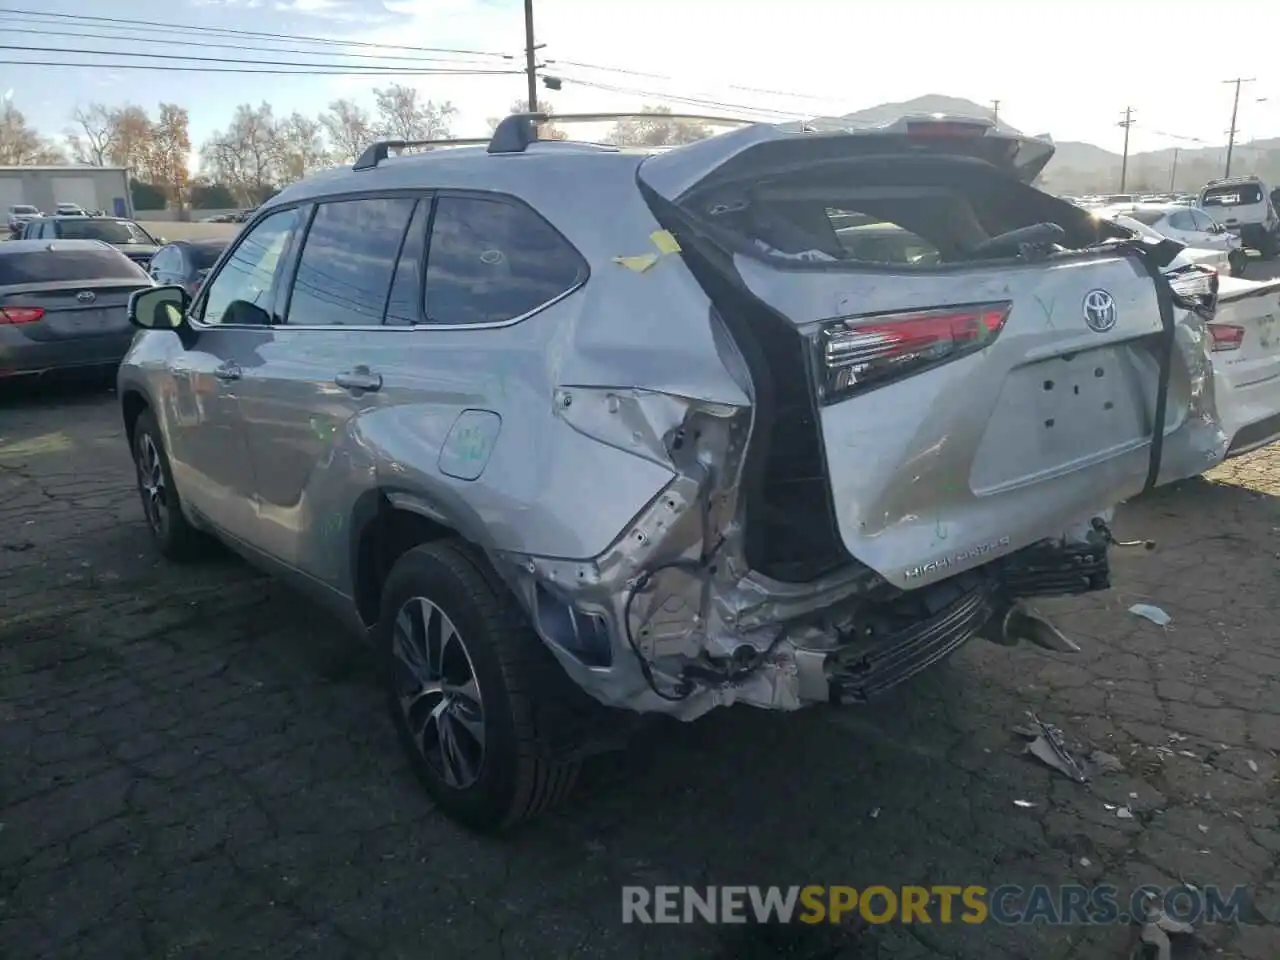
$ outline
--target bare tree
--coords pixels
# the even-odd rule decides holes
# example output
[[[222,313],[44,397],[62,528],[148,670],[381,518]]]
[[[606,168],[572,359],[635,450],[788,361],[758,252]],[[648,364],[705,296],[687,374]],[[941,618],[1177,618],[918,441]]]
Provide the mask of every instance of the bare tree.
[[[186,198],[188,183],[190,176],[188,159],[191,148],[189,133],[189,116],[187,110],[171,103],[161,103],[159,107],[159,118],[152,128],[152,138],[151,149],[147,158],[146,171],[148,181],[163,191],[170,202],[181,205]]]
[[[280,160],[279,127],[270,105],[264,102],[258,108],[245,103],[238,107],[231,123],[225,131],[216,132],[202,148],[202,163],[210,168],[218,180],[229,185],[245,204],[260,202],[280,180]]]
[[[0,164],[11,165],[38,164],[58,164],[66,162],[66,158],[56,146],[43,138],[35,128],[29,125],[24,114],[10,101],[5,101],[0,112]]]
[[[670,108],[663,106],[646,106],[642,108],[643,117],[618,121],[614,126],[608,138],[610,142],[622,146],[663,146],[689,143],[709,137],[712,131],[707,125],[699,122],[670,119],[672,112]]]
[[[374,138],[373,124],[368,111],[352,100],[339,99],[329,103],[329,109],[319,117],[326,134],[335,160],[339,162],[350,162],[355,160]]]
[[[539,138],[546,140],[562,140],[567,139],[567,134],[558,127],[553,121],[539,126]],[[513,102],[508,111],[508,115],[528,112],[528,100],[521,99]],[[546,101],[540,101],[538,105],[538,112],[554,117],[555,110],[552,104]],[[487,121],[491,135],[503,117],[491,117]]]
[[[422,97],[417,89],[397,84],[384,88],[375,88],[377,120],[375,130],[378,136],[390,139],[415,140],[442,139],[451,137],[451,123],[458,113],[457,108],[450,102],[446,101],[438,103]]]
[[[113,164],[127,168],[131,176],[140,179],[145,178],[147,165],[153,146],[153,130],[151,120],[144,109],[135,105],[126,105],[111,112],[112,131],[109,158]]]
[[[114,143],[116,128],[113,118],[113,111],[104,104],[92,103],[85,107],[76,107],[71,116],[74,126],[65,135],[75,162],[97,166],[105,166],[110,159]]]
[[[322,137],[323,126],[320,121],[295,112],[278,124],[276,140],[279,153],[277,157],[278,173],[282,183],[295,181],[330,165],[331,160]]]

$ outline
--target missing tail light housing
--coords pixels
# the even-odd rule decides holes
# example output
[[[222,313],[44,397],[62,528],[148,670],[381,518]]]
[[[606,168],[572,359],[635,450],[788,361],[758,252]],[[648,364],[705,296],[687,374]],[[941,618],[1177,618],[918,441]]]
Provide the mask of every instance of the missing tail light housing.
[[[828,324],[815,335],[815,351],[819,374],[820,401],[831,403],[938,366],[986,348],[1001,334],[1013,304],[1007,302],[939,307],[926,310],[843,318]]]
[[[9,306],[0,307],[0,324],[16,325],[37,322],[43,318],[45,310],[39,307]]]
[[[1174,301],[1178,306],[1195,313],[1208,321],[1215,315],[1219,289],[1219,274],[1215,269],[1199,264],[1193,264],[1167,274]]]
[[[1240,326],[1222,323],[1209,323],[1207,325],[1212,341],[1211,352],[1227,352],[1237,350],[1241,348],[1245,334],[1245,329]]]

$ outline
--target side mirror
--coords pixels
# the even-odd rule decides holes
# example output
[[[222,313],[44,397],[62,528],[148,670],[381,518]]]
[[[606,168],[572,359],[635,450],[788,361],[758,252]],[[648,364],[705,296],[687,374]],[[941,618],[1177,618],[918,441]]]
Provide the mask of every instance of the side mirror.
[[[183,287],[175,285],[164,285],[136,291],[131,295],[128,310],[128,319],[134,325],[145,330],[171,330],[186,338],[185,334],[192,330],[186,319],[186,311],[191,299]]]
[[[154,237],[157,245],[164,245],[168,243],[165,237],[161,236]]]

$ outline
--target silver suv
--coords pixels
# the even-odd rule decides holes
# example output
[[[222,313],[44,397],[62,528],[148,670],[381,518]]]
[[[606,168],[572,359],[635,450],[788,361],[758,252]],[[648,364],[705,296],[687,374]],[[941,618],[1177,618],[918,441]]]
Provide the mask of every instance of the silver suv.
[[[661,153],[536,138],[540,116],[516,115],[501,123],[490,142],[390,157],[412,143],[376,143],[357,164],[300,181],[258,210],[193,299],[180,287],[156,287],[133,298],[131,319],[143,329],[119,372],[119,392],[147,522],[166,556],[185,557],[210,533],[335,611],[378,651],[398,732],[430,794],[449,815],[478,828],[500,827],[540,811],[569,791],[584,756],[619,743],[634,716],[663,712],[686,720],[735,701],[772,709],[864,701],[941,660],[974,636],[1067,649],[1073,645],[1024,603],[1028,597],[1106,589],[1111,506],[1158,483],[1198,473],[1223,457],[1227,440],[1216,423],[1204,320],[1213,307],[1213,274],[1161,275],[1178,244],[1151,244],[1027,185],[1053,154],[1052,144],[973,121],[911,117],[880,128],[818,133],[753,124]]]

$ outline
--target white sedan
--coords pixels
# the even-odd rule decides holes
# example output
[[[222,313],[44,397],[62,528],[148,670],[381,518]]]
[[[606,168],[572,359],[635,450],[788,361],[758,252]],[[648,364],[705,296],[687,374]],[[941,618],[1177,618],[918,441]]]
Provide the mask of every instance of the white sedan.
[[[1184,220],[1184,215],[1194,214],[1205,216],[1202,211],[1176,205],[1156,207],[1140,207],[1101,211],[1097,214],[1151,239],[1172,239],[1187,245],[1175,263],[1200,263],[1216,268],[1222,275],[1243,276],[1247,257],[1239,237],[1216,225],[1217,229],[1209,231],[1181,230],[1175,229],[1177,224],[1195,223],[1198,218]]]
[[[1210,325],[1216,401],[1219,415],[1230,441],[1227,458],[1238,456],[1280,439],[1280,280],[1255,281],[1220,276],[1218,303],[1214,320]]]

